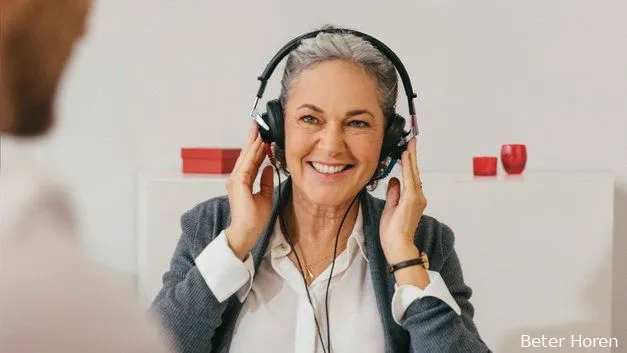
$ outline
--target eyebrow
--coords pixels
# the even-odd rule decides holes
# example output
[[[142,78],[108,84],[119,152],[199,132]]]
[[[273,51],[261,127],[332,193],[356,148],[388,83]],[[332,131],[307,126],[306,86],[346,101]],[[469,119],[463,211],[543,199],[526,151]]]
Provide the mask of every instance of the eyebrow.
[[[297,110],[299,110],[303,108],[307,108],[312,110],[318,113],[324,113],[324,111],[320,108],[312,104],[301,104],[303,105],[299,106]]]
[[[346,113],[346,116],[350,117],[365,114],[369,115],[374,118],[374,114],[372,114],[369,110],[365,109],[358,109],[354,110],[351,110]],[[307,108],[312,110],[318,113],[324,113],[324,110],[312,104],[303,104],[297,108],[299,110],[303,108]]]

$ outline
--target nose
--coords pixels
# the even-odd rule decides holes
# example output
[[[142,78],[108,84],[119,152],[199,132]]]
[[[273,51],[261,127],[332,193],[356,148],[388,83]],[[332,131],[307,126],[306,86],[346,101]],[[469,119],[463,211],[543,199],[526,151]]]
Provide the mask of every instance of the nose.
[[[332,157],[340,154],[344,152],[346,148],[346,143],[343,132],[341,124],[327,124],[324,129],[320,130],[319,148],[323,150],[327,155]]]

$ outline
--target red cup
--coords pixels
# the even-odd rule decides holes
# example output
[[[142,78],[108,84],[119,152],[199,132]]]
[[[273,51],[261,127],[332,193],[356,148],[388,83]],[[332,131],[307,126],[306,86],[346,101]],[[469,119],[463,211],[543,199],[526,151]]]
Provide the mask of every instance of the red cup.
[[[497,157],[489,156],[477,156],[473,158],[473,172],[475,176],[495,176],[497,173]]]
[[[502,164],[504,169],[508,174],[513,175],[521,174],[525,168],[527,160],[527,152],[525,144],[504,144],[501,148],[501,158]]]

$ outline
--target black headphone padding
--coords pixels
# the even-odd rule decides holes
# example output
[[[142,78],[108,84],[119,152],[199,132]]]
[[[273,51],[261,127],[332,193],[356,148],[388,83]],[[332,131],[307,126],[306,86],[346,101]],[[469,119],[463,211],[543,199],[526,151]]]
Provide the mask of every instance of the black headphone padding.
[[[388,122],[383,141],[381,154],[380,157],[380,162],[389,156],[395,159],[399,159],[403,149],[400,149],[398,145],[399,143],[405,135],[404,129],[405,121],[403,117],[396,113],[394,113]]]
[[[284,137],[284,129],[283,109],[279,99],[274,99],[267,102],[266,112],[262,114],[262,118],[270,128],[270,132],[262,128],[259,129],[261,134],[262,140],[267,143],[275,142],[279,148],[283,149],[285,148]]]

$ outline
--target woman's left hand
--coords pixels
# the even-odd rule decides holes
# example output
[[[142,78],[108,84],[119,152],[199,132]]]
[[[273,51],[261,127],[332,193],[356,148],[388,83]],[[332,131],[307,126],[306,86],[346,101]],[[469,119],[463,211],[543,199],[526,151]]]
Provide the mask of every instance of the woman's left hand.
[[[382,214],[380,225],[380,238],[382,247],[388,263],[393,264],[419,257],[419,253],[414,243],[416,229],[427,204],[426,198],[422,190],[422,185],[416,159],[416,139],[414,138],[408,143],[407,150],[401,154],[403,184],[402,191],[398,178],[391,178],[388,184],[385,207]]]

